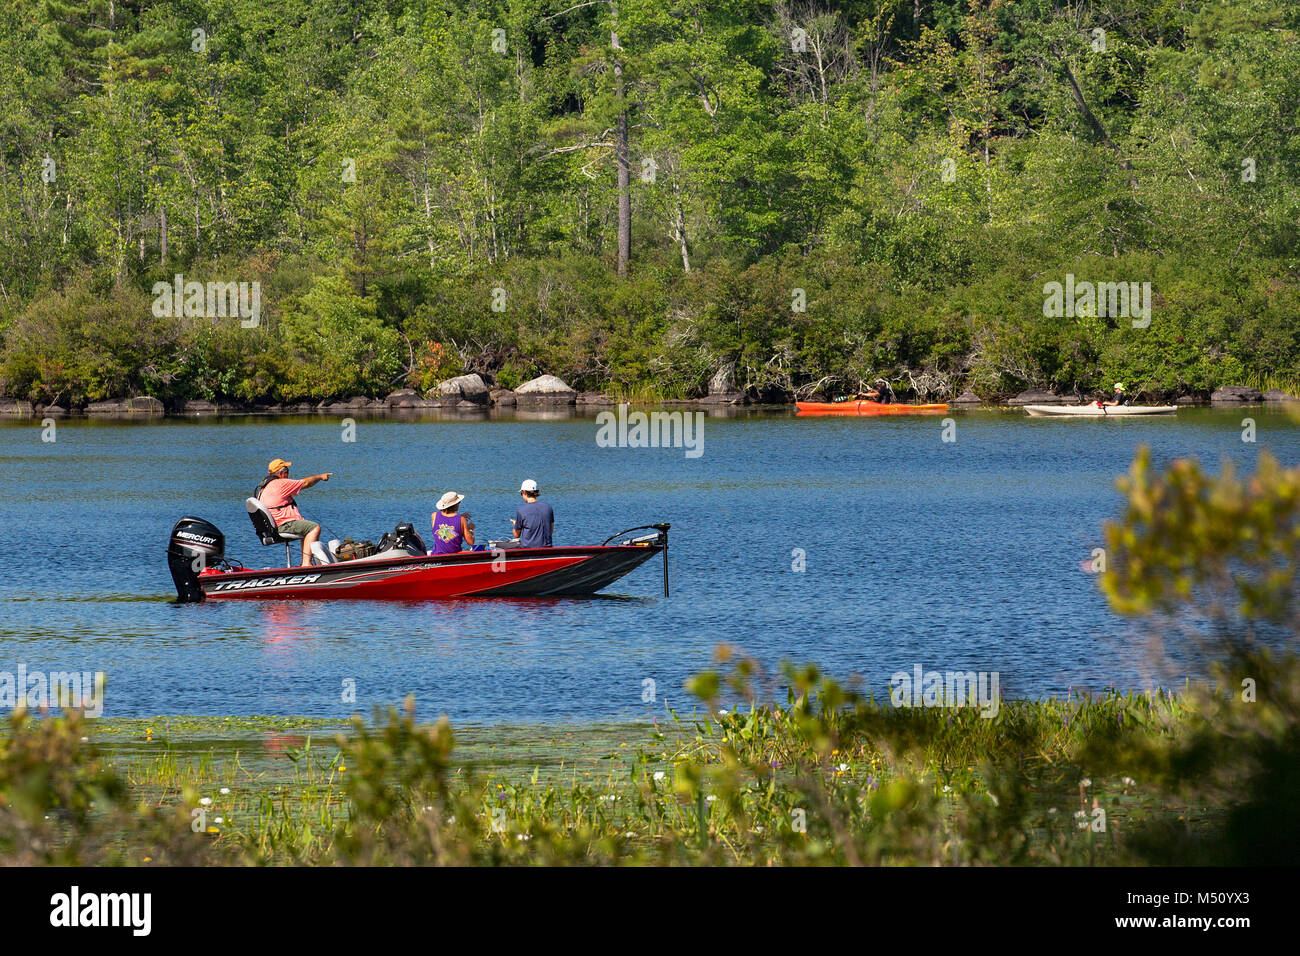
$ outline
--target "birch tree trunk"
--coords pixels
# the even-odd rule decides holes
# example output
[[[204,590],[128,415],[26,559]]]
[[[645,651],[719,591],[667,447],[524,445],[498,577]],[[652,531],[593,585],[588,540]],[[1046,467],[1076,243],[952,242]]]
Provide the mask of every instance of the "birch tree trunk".
[[[630,259],[631,237],[630,163],[629,157],[626,107],[624,101],[622,62],[616,59],[613,64],[620,109],[617,125],[616,159],[617,169],[618,204],[617,273],[620,277],[626,276]]]

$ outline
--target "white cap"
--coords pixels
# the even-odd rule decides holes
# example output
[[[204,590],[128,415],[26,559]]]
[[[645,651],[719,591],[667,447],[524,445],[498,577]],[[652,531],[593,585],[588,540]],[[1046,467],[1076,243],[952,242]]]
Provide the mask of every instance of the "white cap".
[[[522,482],[520,489],[521,492],[535,492],[539,491],[537,482],[532,479],[527,479]]]

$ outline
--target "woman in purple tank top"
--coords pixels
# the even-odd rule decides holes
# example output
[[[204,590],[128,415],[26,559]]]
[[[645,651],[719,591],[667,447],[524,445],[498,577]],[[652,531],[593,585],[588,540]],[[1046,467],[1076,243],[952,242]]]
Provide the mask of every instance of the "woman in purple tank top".
[[[459,503],[464,500],[464,496],[453,492],[448,492],[439,499],[436,506],[437,510],[431,515],[433,536],[429,555],[451,554],[459,552],[463,543],[472,547],[475,543],[474,526],[467,515],[461,515],[458,510]]]

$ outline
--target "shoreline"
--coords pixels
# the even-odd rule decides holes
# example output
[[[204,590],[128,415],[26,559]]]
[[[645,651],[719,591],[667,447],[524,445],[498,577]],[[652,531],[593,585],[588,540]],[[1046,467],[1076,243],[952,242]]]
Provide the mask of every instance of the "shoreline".
[[[365,419],[474,421],[500,418],[537,421],[590,418],[624,404],[630,408],[706,412],[712,417],[734,417],[745,414],[796,410],[796,402],[712,403],[696,400],[635,401],[532,407],[508,405],[444,406],[432,403],[419,407],[342,403],[282,406],[222,406],[201,410],[167,409],[74,410],[36,406],[0,400],[0,421],[43,419],[102,421],[138,421],[165,420],[210,421],[239,418],[263,418],[267,419],[360,417]],[[1300,398],[1286,397],[1251,400],[1180,400],[1177,407],[1285,409],[1300,404]],[[1076,405],[1060,396],[1025,402],[1017,398],[1001,401],[949,402],[949,412],[978,411],[1018,411],[1026,404]]]

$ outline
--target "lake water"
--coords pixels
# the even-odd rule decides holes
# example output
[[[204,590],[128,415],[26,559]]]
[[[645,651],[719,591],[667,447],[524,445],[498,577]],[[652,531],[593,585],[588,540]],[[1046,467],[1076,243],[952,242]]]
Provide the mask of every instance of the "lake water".
[[[61,421],[52,443],[31,420],[0,423],[0,601],[1,671],[104,671],[108,676],[105,715],[207,714],[344,716],[415,694],[421,715],[474,723],[644,718],[691,705],[681,682],[710,663],[716,644],[733,644],[773,667],[781,661],[810,662],[882,692],[893,672],[912,668],[999,671],[1004,695],[1064,694],[1070,686],[1142,688],[1149,678],[1132,625],[1109,612],[1092,576],[1080,570],[1122,502],[1113,486],[1141,442],[1150,444],[1158,461],[1188,455],[1250,469],[1264,447],[1288,464],[1300,462],[1300,429],[1282,412],[1255,407],[1243,410],[1191,408],[1170,418],[1099,421],[1030,420],[1020,412],[955,412],[956,442],[943,443],[941,417],[797,419],[787,410],[707,417],[702,457],[689,458],[682,449],[598,448],[595,420],[360,420],[349,443],[338,418],[253,418],[129,422]],[[294,476],[333,470],[335,478],[300,495],[300,506],[335,536],[374,539],[403,519],[426,531],[433,502],[445,490],[461,491],[482,539],[507,532],[522,478],[537,478],[556,513],[556,543],[595,543],[628,526],[670,520],[672,597],[662,598],[659,561],[648,563],[595,599],[459,601],[427,604],[214,602],[176,606],[164,554],[171,525],[184,513],[206,517],[227,533],[227,553],[253,567],[277,566],[284,551],[260,546],[241,504],[276,455],[294,461]],[[1245,416],[1257,421],[1257,444],[1240,440]],[[355,681],[356,703],[344,701],[345,681]]]

